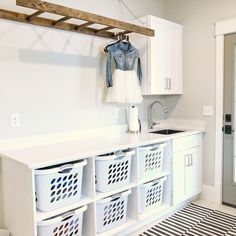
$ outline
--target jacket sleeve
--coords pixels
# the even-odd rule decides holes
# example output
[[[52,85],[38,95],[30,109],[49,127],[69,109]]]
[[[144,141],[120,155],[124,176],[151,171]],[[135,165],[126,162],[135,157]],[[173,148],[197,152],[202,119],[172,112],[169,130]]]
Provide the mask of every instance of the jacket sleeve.
[[[107,87],[111,87],[113,86],[112,75],[112,57],[111,52],[108,52],[107,57],[106,72],[106,83]]]
[[[142,74],[142,70],[140,57],[138,57],[137,60],[138,60],[137,65],[137,73],[139,80],[140,86],[141,84],[143,75]]]

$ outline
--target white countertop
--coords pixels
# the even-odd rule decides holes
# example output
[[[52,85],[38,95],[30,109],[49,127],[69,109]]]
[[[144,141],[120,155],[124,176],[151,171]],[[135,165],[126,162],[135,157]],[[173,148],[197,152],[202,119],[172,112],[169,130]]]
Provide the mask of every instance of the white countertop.
[[[0,156],[4,158],[9,158],[21,163],[29,168],[35,169],[43,167],[72,161],[87,157],[90,157],[114,151],[124,149],[147,145],[185,136],[197,134],[202,132],[202,130],[195,130],[178,133],[172,135],[168,135],[152,134],[144,130],[141,134],[129,134],[125,132],[104,132],[106,133],[100,132],[101,133],[96,132],[96,134],[74,136],[72,140],[62,138],[58,141],[51,143],[42,144],[42,142],[36,143],[28,147],[27,146],[14,149],[9,148],[5,149],[0,147]]]

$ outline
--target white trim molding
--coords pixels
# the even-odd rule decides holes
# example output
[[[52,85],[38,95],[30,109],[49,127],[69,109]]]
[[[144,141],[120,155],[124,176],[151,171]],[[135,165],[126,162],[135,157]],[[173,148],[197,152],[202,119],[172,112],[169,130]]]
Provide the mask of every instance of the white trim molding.
[[[214,202],[214,204],[217,200],[215,194],[215,187],[207,185],[202,185],[202,191],[200,195],[200,200],[202,200],[208,202]]]
[[[224,36],[228,34],[236,32],[236,18],[231,19],[218,22],[215,24],[216,46],[216,90],[215,88],[216,96],[216,113],[215,117],[216,121],[215,128],[215,187],[214,185],[215,191],[214,190],[215,197],[215,202],[221,205],[222,201],[222,193],[223,161],[223,135],[222,131],[223,121],[223,108],[224,86]]]
[[[222,204],[222,186],[223,166],[223,135],[222,131],[223,121],[223,102],[224,90],[223,92],[224,84],[224,37],[223,35],[220,35],[216,36],[216,113],[215,134],[215,183],[216,203]]]
[[[235,33],[236,27],[236,18],[231,18],[233,19],[230,19],[218,22],[215,25],[215,35],[224,35],[232,33]]]

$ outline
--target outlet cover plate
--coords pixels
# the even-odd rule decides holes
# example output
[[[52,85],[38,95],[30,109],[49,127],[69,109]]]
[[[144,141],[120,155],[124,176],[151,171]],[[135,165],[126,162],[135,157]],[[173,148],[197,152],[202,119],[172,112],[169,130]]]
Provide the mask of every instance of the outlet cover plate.
[[[206,116],[213,116],[213,106],[211,105],[204,105],[203,108],[203,115]]]

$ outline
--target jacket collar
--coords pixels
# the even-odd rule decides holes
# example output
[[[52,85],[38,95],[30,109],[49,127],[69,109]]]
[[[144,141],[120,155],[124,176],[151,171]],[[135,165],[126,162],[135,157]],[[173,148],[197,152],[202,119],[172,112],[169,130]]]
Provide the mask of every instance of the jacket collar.
[[[118,46],[121,50],[126,51],[128,51],[130,49],[131,45],[131,43],[130,42],[120,41],[118,44]]]

